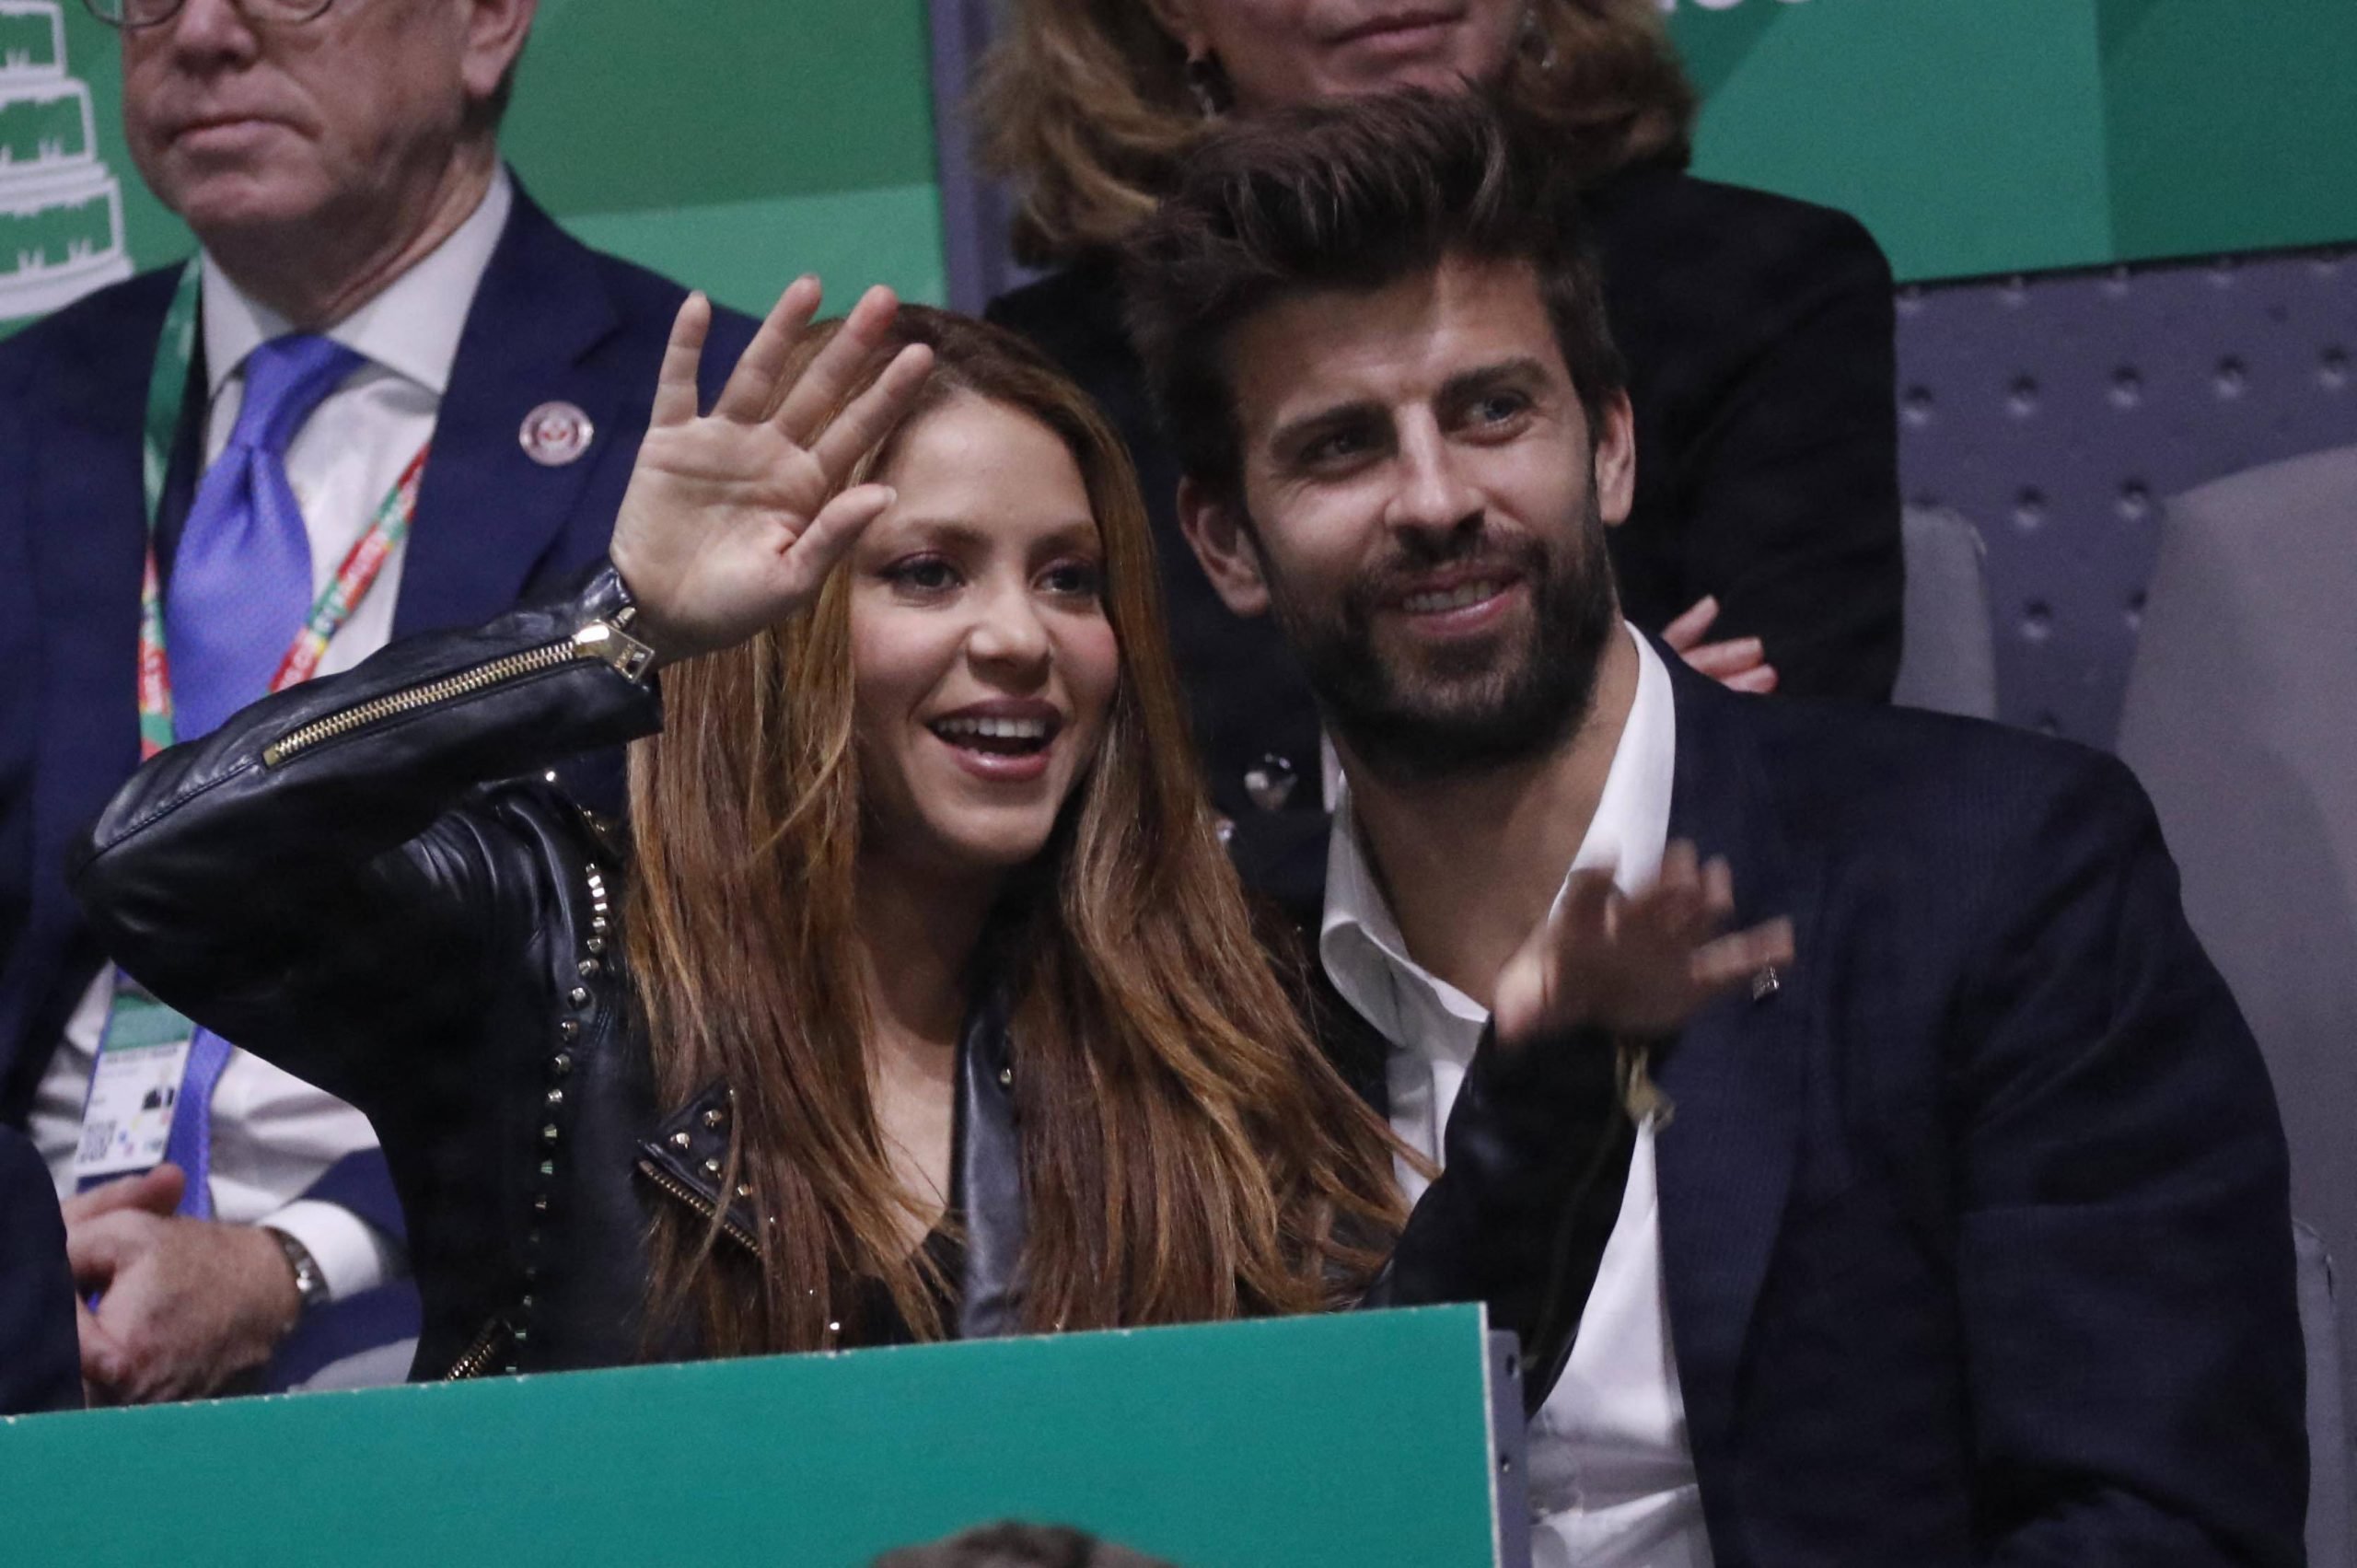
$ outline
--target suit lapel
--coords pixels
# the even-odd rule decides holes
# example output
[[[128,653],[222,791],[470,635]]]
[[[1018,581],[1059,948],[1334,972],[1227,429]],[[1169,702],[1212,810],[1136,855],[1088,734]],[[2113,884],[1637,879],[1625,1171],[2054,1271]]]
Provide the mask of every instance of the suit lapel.
[[[477,290],[438,415],[401,580],[392,635],[480,622],[513,606],[559,536],[617,431],[622,388],[585,364],[620,322],[590,252],[562,232],[518,188],[510,219]],[[545,468],[527,455],[518,436],[528,412],[550,401],[570,402],[588,415],[597,436],[581,460]]]
[[[1774,993],[1757,999],[1748,989],[1715,1003],[1691,1021],[1655,1074],[1676,1109],[1655,1139],[1664,1275],[1683,1396],[1698,1466],[1706,1475],[1732,1453],[1737,1380],[1744,1343],[1785,1207],[1803,1131],[1809,1006],[1807,988],[1782,977]],[[1733,867],[1741,925],[1785,914],[1794,920],[1799,963],[1807,963],[1816,898],[1815,874],[1794,851],[1775,817],[1741,704],[1763,700],[1726,695],[1666,655],[1675,676],[1678,738],[1669,837],[1693,841],[1703,856],[1724,855]]]
[[[0,1000],[7,1014],[5,1039],[17,1044],[1,1113],[19,1114],[53,1042],[40,1037],[62,1027],[70,1000],[56,995],[61,980],[71,983],[81,923],[64,880],[64,857],[75,836],[138,763],[135,668],[145,522],[141,485],[143,426],[154,349],[177,270],[127,285],[113,313],[52,348],[43,378],[49,400],[29,424],[43,433],[30,457],[27,547],[42,645],[39,743],[32,788],[30,911],[25,937],[9,958]]]

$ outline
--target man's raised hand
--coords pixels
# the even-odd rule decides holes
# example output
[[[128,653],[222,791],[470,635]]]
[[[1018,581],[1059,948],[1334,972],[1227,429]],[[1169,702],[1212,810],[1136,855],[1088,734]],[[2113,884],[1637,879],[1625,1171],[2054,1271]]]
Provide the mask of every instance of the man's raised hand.
[[[1720,935],[1735,910],[1731,873],[1723,858],[1700,865],[1692,844],[1681,841],[1668,845],[1657,881],[1631,898],[1619,893],[1608,870],[1576,871],[1550,913],[1499,973],[1493,1012],[1500,1043],[1511,1047],[1589,1026],[1615,1034],[1655,1038],[1672,1034],[1710,999],[1794,957],[1794,934],[1789,919],[1774,919],[1740,932]]]
[[[614,530],[611,558],[640,609],[635,631],[667,661],[726,647],[807,606],[835,562],[894,497],[880,484],[837,491],[857,459],[888,433],[915,400],[932,364],[928,348],[906,345],[857,397],[848,396],[888,340],[897,301],[888,288],[870,288],[830,342],[793,377],[784,370],[819,306],[819,281],[807,275],[788,286],[741,357],[709,414],[699,412],[697,373],[712,314],[708,299],[692,294],[679,312],[659,375],[651,418]]]

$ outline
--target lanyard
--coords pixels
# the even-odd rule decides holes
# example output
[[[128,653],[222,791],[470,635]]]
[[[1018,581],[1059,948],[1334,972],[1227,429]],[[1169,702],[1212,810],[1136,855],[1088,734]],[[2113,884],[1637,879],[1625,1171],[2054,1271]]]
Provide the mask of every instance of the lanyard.
[[[144,430],[143,479],[147,530],[138,655],[139,732],[143,761],[174,743],[169,668],[165,645],[164,613],[155,547],[164,486],[183,416],[187,385],[194,357],[202,266],[193,257],[183,270],[166,316],[149,385]],[[328,585],[319,592],[270,685],[272,692],[310,679],[332,637],[366,597],[388,558],[406,536],[414,519],[419,485],[431,445],[429,440],[408,463]]]

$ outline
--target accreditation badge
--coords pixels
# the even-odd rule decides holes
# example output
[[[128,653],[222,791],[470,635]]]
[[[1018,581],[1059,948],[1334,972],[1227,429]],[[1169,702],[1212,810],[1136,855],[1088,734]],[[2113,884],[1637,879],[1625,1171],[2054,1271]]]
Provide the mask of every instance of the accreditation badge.
[[[90,1083],[73,1170],[77,1183],[145,1171],[164,1160],[194,1033],[193,1024],[118,971],[112,1002]]]

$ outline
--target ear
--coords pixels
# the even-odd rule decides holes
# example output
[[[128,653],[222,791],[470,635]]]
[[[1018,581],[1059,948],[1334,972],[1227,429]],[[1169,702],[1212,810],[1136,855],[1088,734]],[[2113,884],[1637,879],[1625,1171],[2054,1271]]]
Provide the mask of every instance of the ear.
[[[464,28],[464,51],[461,70],[468,95],[477,102],[487,101],[520,56],[536,17],[539,0],[459,0]]]
[[[1210,491],[1190,476],[1180,480],[1176,508],[1183,533],[1223,601],[1238,616],[1254,619],[1267,612],[1270,600],[1258,547],[1237,507],[1213,498]]]
[[[1625,392],[1616,392],[1605,408],[1604,416],[1592,439],[1593,480],[1600,516],[1608,527],[1626,522],[1632,507],[1637,459],[1631,406]]]

